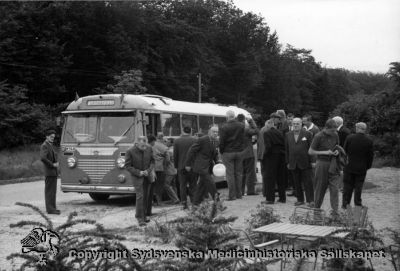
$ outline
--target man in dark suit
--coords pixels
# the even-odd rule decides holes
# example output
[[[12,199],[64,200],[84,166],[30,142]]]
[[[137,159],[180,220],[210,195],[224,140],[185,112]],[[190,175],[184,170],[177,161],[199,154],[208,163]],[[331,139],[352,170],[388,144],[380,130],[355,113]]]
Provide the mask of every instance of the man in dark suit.
[[[203,198],[206,193],[210,193],[213,200],[219,200],[216,198],[217,192],[216,186],[212,178],[211,173],[213,165],[218,162],[218,153],[216,147],[217,147],[218,127],[214,126],[209,129],[209,135],[203,136],[197,139],[197,141],[191,146],[187,155],[186,165],[185,169],[189,172],[193,169],[193,172],[199,175],[199,180],[195,190],[193,205],[199,205],[203,199]]]
[[[242,153],[245,148],[244,140],[245,136],[245,125],[235,119],[235,113],[231,110],[226,112],[227,122],[222,125],[220,132],[220,140],[219,149],[222,156],[223,162],[226,168],[226,177],[228,185],[228,200],[242,199],[242,182],[243,162]]]
[[[313,205],[314,198],[313,193],[314,193],[313,188],[311,172],[312,166],[311,167],[312,157],[308,153],[312,140],[312,134],[304,129],[302,129],[302,122],[300,118],[294,118],[292,121],[292,125],[293,129],[286,134],[285,146],[287,167],[291,172],[293,178],[295,190],[295,194],[297,198],[296,206],[304,204],[304,197],[303,184],[305,190],[306,200],[310,207]]]
[[[57,179],[59,164],[57,161],[57,155],[53,147],[54,140],[56,132],[53,130],[47,130],[45,136],[46,134],[46,139],[41,146],[40,151],[40,158],[44,165],[45,181],[45,200],[46,210],[48,214],[60,214],[60,210],[56,210],[56,199],[57,183]]]
[[[332,118],[336,123],[337,127],[337,130],[339,138],[339,145],[342,147],[344,147],[344,143],[347,137],[351,133],[349,129],[343,125],[344,122],[342,117],[338,116],[336,116]]]
[[[126,152],[125,168],[131,173],[136,194],[136,211],[135,216],[139,223],[139,226],[145,226],[150,220],[146,218],[146,215],[151,215],[153,193],[151,183],[154,183],[154,164],[155,164],[152,147],[147,144],[147,138],[144,136],[140,136],[136,144]]]
[[[373,142],[365,135],[367,127],[366,123],[360,122],[355,125],[356,129],[356,133],[348,136],[344,144],[344,149],[348,157],[348,163],[344,169],[344,179],[343,177],[344,189],[343,194],[342,207],[345,208],[350,204],[353,191],[354,189],[354,204],[358,206],[362,206],[361,194],[367,171],[371,167],[373,159]]]
[[[284,138],[283,133],[276,128],[273,120],[268,120],[267,124],[270,128],[263,134],[265,148],[264,155],[262,162],[264,164],[266,179],[266,204],[274,204],[275,200],[275,185],[277,184],[278,188],[279,198],[278,202],[285,203],[286,201],[286,196],[285,191],[286,187],[285,172],[285,151]]]
[[[188,209],[187,200],[187,194],[189,194],[190,200],[193,204],[193,197],[196,184],[197,175],[191,171],[189,173],[185,170],[187,155],[190,148],[196,140],[191,135],[191,128],[186,126],[183,129],[183,134],[178,138],[174,142],[173,149],[174,149],[173,153],[174,159],[174,165],[177,170],[179,184],[180,194],[180,199],[184,209]]]

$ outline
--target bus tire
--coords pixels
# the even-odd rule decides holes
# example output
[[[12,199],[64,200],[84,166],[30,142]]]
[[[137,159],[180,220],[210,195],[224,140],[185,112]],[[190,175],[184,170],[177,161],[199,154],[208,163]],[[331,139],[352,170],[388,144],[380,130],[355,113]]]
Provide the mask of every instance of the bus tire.
[[[93,200],[98,201],[103,201],[107,200],[110,196],[110,194],[98,193],[89,193],[89,195]]]

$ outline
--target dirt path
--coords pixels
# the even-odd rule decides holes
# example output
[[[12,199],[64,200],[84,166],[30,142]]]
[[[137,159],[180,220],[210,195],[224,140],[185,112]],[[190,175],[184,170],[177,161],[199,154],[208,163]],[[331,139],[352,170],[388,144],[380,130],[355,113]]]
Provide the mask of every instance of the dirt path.
[[[80,217],[94,219],[101,223],[107,228],[115,229],[117,233],[128,237],[125,243],[129,248],[139,247],[144,248],[172,248],[173,244],[164,245],[144,238],[143,230],[136,227],[137,223],[134,217],[134,209],[132,200],[127,197],[111,198],[107,204],[96,203],[90,200],[87,195],[71,194],[63,194],[59,192],[58,206],[62,211],[61,216],[50,216],[56,225],[60,224],[65,221],[69,212],[77,211]],[[31,210],[14,205],[14,201],[25,201],[43,208],[42,195],[43,191],[42,182],[32,183],[7,185],[0,188],[0,269],[11,270],[11,263],[5,260],[6,256],[21,249],[20,240],[30,232],[31,228],[27,226],[23,229],[10,229],[9,225],[23,219],[28,220],[36,220],[40,219],[38,215],[34,214]],[[385,234],[384,229],[388,227],[400,230],[400,202],[399,198],[400,190],[400,169],[386,168],[369,170],[366,181],[377,186],[363,191],[363,204],[369,207],[368,215],[375,228]],[[239,218],[234,222],[235,227],[246,229],[247,225],[246,221],[250,216],[250,211],[255,209],[258,204],[264,200],[260,194],[256,196],[245,196],[242,200],[228,201],[224,203],[227,208],[224,212],[225,216],[235,215]],[[170,206],[168,207],[155,207],[157,215],[151,219],[161,222],[169,220],[186,214],[180,207]],[[287,221],[294,210],[295,197],[288,197],[286,204],[276,204],[272,206],[276,214],[280,215],[282,221]],[[388,261],[384,259],[374,262],[379,268],[375,270],[393,270]],[[39,196],[29,195],[21,195],[20,191],[30,185],[34,187],[32,188]],[[329,193],[327,193],[322,207],[329,212]],[[223,198],[227,196],[227,189],[220,189]],[[389,241],[386,235],[385,241]]]

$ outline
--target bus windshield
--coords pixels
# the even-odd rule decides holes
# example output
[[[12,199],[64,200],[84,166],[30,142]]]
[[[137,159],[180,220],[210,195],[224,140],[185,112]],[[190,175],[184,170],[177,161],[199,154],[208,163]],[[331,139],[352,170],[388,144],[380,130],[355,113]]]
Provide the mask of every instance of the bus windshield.
[[[85,114],[72,114],[67,116],[66,120],[66,124],[64,134],[64,143],[85,143],[94,142],[96,137],[97,116],[93,115]]]
[[[114,113],[112,114],[99,116],[100,125],[99,134],[99,143],[132,143],[134,140],[134,130],[135,119],[132,113],[129,115],[125,113],[120,113],[116,114]]]
[[[63,142],[66,143],[77,143],[78,145],[82,143],[90,143],[95,142],[97,137],[99,143],[132,143],[134,140],[134,130],[135,119],[133,113],[114,113],[92,114],[94,113],[86,114],[71,114],[67,116]]]

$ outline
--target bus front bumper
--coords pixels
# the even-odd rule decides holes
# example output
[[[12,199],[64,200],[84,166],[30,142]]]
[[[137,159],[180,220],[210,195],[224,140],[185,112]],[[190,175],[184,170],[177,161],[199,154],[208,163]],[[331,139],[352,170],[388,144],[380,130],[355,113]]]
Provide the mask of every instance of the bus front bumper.
[[[90,193],[100,193],[121,194],[130,194],[135,193],[135,189],[132,185],[132,187],[126,187],[106,186],[97,186],[89,185],[85,186],[81,185],[61,185],[61,191],[65,192],[69,192]]]

